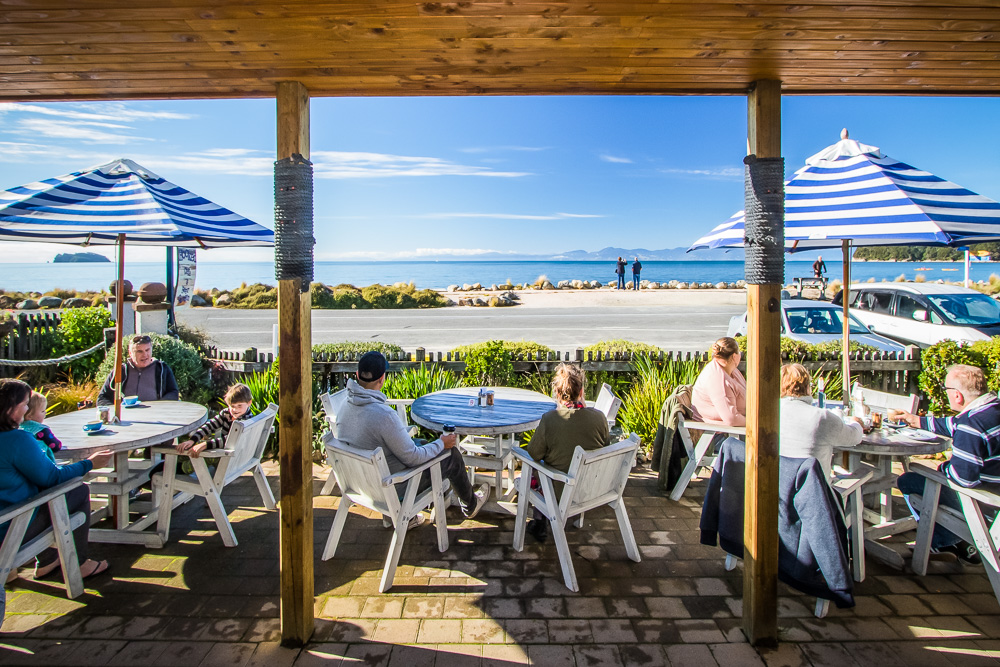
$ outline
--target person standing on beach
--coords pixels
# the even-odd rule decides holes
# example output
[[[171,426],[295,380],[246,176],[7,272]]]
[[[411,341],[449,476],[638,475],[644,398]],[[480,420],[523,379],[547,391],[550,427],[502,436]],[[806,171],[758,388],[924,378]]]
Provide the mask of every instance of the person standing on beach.
[[[634,289],[638,291],[640,287],[640,273],[642,266],[638,258],[639,257],[635,257],[634,262],[632,266],[633,284]]]
[[[616,269],[616,273],[618,277],[617,289],[621,290],[625,290],[625,280],[624,278],[626,261],[619,255],[617,262]]]
[[[814,274],[814,278],[822,279],[825,272],[827,272],[827,267],[824,262],[822,256],[818,256],[816,261],[813,263],[812,267]]]

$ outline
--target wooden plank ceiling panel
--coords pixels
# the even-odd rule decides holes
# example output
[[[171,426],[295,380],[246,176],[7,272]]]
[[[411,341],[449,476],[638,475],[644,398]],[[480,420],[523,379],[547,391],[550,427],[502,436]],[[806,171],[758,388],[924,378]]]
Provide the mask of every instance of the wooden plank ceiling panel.
[[[134,4],[92,0],[0,0],[0,101],[126,98],[272,97],[277,81],[301,80],[314,96],[333,95],[744,94],[752,80],[781,78],[785,94],[959,94],[994,95],[1000,93],[1000,0],[875,0],[871,2],[820,0],[799,4],[776,0],[742,3],[723,0],[672,2],[667,0],[535,2],[442,2],[295,0],[220,0],[209,6],[197,0],[146,0]]]

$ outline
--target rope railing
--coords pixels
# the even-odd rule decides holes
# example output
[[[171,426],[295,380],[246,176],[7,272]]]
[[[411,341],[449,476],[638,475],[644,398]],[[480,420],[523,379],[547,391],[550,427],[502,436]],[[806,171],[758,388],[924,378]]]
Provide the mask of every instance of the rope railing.
[[[41,366],[56,365],[73,361],[89,355],[101,349],[105,349],[105,343],[101,342],[86,350],[72,354],[53,359],[35,360],[22,360],[0,359],[0,366],[30,367]]]

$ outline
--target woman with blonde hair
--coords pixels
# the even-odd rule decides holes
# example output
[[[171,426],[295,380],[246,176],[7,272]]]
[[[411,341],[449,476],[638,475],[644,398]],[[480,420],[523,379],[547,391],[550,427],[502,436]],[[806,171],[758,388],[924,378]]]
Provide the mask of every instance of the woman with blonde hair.
[[[780,424],[779,455],[792,458],[803,458],[812,457],[818,460],[828,478],[830,478],[834,447],[851,447],[860,443],[863,433],[862,421],[852,417],[847,423],[834,411],[817,407],[812,404],[811,387],[811,377],[807,369],[799,363],[782,365],[780,376]]]
[[[594,408],[587,407],[584,401],[585,375],[579,367],[563,363],[558,366],[552,381],[553,396],[557,403],[556,408],[544,414],[530,441],[523,449],[533,458],[562,472],[568,471],[576,446],[588,451],[604,447],[610,443],[609,427],[606,416]],[[536,511],[535,519],[528,524],[528,532],[540,542],[546,540],[547,528],[544,518]],[[558,484],[554,491],[561,495],[562,484]]]
[[[702,421],[720,423],[732,426],[744,426],[746,422],[746,380],[738,369],[741,357],[737,341],[730,337],[724,337],[717,340],[711,347],[712,358],[699,375],[694,385],[692,393],[692,407],[696,418]]]

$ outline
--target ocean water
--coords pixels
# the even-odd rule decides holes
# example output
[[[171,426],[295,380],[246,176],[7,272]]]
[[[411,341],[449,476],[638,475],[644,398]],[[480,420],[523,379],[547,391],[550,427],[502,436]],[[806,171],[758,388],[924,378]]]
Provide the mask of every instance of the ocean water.
[[[406,261],[392,262],[356,261],[344,262],[322,261],[315,264],[315,279],[328,284],[348,283],[361,286],[377,283],[414,282],[418,288],[442,289],[451,284],[475,283],[532,282],[542,275],[554,282],[573,279],[615,281],[615,262],[575,261]],[[105,290],[115,278],[115,265],[111,263],[23,264],[0,264],[0,289],[11,291],[46,291],[58,288],[85,290]],[[744,278],[743,261],[694,261],[644,261],[641,278],[653,281],[731,282]],[[960,281],[964,276],[962,263],[856,262],[852,263],[852,280],[863,282],[873,278],[877,281],[892,280],[901,275],[911,280],[920,273],[928,280]],[[197,269],[197,286],[201,289],[232,289],[245,282],[275,284],[273,265],[268,262],[222,263],[200,262]],[[127,263],[125,277],[137,286],[145,282],[165,280],[165,263]],[[797,276],[811,276],[811,261],[786,261],[785,277],[788,284]],[[1000,264],[976,261],[972,266],[972,279],[985,281],[991,273],[1000,273]],[[829,278],[839,278],[842,274],[842,262],[827,261]],[[631,271],[628,267],[626,279],[631,280]]]

